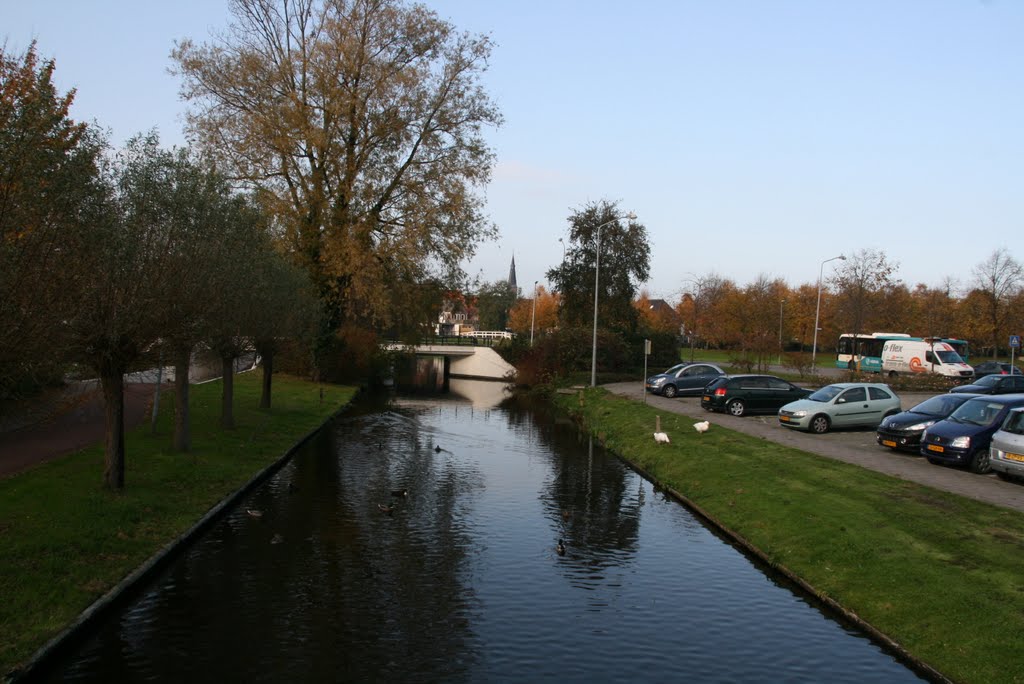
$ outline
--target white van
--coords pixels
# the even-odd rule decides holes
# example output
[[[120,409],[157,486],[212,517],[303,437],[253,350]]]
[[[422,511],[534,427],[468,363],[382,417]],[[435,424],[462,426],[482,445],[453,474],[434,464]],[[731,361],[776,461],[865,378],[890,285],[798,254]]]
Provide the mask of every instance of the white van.
[[[971,378],[974,374],[973,368],[965,362],[949,344],[925,338],[924,340],[891,340],[884,343],[882,350],[882,372],[894,377],[901,373],[907,374],[932,373],[954,378]]]

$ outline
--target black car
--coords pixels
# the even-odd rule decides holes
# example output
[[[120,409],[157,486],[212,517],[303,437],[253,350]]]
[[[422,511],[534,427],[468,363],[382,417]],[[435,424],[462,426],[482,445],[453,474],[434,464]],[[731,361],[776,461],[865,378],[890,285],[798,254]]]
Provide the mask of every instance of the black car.
[[[989,361],[974,366],[975,378],[976,379],[989,375],[1022,375],[1021,369],[1008,363],[993,361]]]
[[[724,375],[724,371],[715,364],[705,363],[681,363],[661,373],[648,378],[645,385],[647,390],[655,394],[660,394],[668,398],[686,394],[699,395],[707,384],[718,377]]]
[[[925,429],[946,418],[968,399],[982,395],[965,393],[947,394],[933,397],[903,412],[884,418],[876,432],[876,439],[878,444],[894,450],[903,449],[919,453],[921,436]]]
[[[811,394],[811,390],[799,387],[785,380],[769,375],[725,375],[714,380],[704,388],[700,406],[709,411],[727,412],[735,416],[741,416],[747,413],[762,412],[774,413],[782,406]]]
[[[1020,393],[1024,392],[1024,375],[987,375],[971,384],[958,386],[949,390],[953,393],[968,393],[992,395],[1001,394]]]

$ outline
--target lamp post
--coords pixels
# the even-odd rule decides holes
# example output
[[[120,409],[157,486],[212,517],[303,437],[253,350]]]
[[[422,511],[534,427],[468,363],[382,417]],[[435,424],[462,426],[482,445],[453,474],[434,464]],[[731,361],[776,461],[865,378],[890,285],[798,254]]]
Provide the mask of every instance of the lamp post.
[[[564,265],[565,255],[565,244],[563,238],[560,237],[558,240],[560,242],[563,252],[562,262]]]
[[[530,345],[532,348],[534,341],[534,328],[536,308],[537,294],[537,287],[539,281],[534,281],[534,291],[533,304],[531,318],[531,328]]]
[[[829,262],[835,260],[845,260],[846,256],[841,255],[827,259],[821,262],[819,273],[817,292],[817,301],[812,350],[812,372],[816,367],[815,363],[816,359],[816,348],[820,311],[821,289],[823,269],[824,265]]]
[[[779,336],[779,364],[781,365],[782,361],[783,345],[783,307],[786,302],[786,298],[780,299],[780,313]]]
[[[591,386],[596,388],[596,371],[597,337],[598,305],[600,250],[600,240],[601,228],[616,222],[621,219],[636,220],[636,215],[632,211],[624,215],[616,217],[597,226],[595,257],[595,279],[594,312],[592,354]]]

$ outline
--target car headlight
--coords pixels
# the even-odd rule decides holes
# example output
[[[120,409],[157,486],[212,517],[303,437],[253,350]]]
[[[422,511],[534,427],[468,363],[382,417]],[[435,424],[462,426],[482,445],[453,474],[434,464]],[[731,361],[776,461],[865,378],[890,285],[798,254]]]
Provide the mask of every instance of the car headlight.
[[[971,440],[969,436],[962,436],[956,438],[951,441],[950,446],[954,448],[969,448]]]
[[[806,417],[808,411],[804,410],[800,410],[792,413],[792,417],[797,418],[801,418]]]
[[[905,428],[910,431],[914,431],[925,430],[936,422],[935,420],[931,420],[915,424]]]
[[[657,386],[663,385],[666,379],[667,378],[662,377],[656,378],[651,382],[652,385]]]

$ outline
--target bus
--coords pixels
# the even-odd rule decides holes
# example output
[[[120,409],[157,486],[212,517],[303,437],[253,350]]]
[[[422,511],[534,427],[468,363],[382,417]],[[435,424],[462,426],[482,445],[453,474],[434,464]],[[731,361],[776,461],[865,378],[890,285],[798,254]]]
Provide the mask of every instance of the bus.
[[[881,373],[882,369],[882,348],[886,341],[893,340],[912,340],[921,341],[921,339],[904,333],[873,332],[859,334],[845,333],[841,334],[837,346],[836,368]]]
[[[874,332],[855,335],[850,333],[841,334],[837,346],[836,368],[882,373],[882,347],[886,341],[896,340],[943,342],[950,345],[966,363],[969,362],[969,346],[967,340],[939,337],[915,337],[904,333]]]

